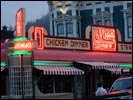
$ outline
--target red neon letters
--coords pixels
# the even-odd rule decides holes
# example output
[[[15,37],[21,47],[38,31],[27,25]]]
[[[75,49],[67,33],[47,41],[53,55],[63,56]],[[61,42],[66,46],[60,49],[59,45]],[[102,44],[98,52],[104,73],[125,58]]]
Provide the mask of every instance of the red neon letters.
[[[44,47],[44,29],[40,27],[34,27],[34,40],[37,40],[38,42],[38,49],[43,49]]]
[[[16,37],[22,37],[24,33],[24,9],[20,9],[20,11],[19,9],[16,15]]]
[[[116,40],[115,33],[115,29],[103,28],[98,27],[96,31],[93,35],[93,47],[92,45],[93,50],[97,50],[108,51],[116,51]]]

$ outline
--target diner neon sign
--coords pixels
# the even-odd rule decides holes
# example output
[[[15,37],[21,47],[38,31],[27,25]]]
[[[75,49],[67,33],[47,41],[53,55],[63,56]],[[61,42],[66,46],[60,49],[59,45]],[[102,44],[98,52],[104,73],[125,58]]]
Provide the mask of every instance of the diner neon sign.
[[[26,40],[26,41],[15,42],[14,45],[14,50],[19,50],[26,51],[24,50],[28,51],[32,51],[34,48],[34,42],[30,40]]]
[[[16,14],[16,37],[21,37],[25,35],[25,30],[24,25],[25,23],[24,22],[25,18],[24,20],[25,15],[24,8],[22,8],[18,10]]]
[[[43,49],[44,47],[44,28],[40,27],[34,27],[34,40],[37,40],[38,42],[38,49]]]
[[[92,49],[95,50],[110,51],[116,51],[116,41],[115,28],[110,28],[100,27],[96,27],[98,28],[94,28],[97,30],[93,32],[95,33],[92,34],[92,42],[93,40],[92,45]]]

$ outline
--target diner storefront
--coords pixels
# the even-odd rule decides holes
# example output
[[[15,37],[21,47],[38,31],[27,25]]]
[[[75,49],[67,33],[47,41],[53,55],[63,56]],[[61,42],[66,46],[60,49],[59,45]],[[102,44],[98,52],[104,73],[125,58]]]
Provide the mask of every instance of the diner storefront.
[[[41,33],[39,38],[36,33],[28,36],[30,37],[28,38],[36,39],[40,45],[43,49],[34,51],[34,57],[35,61],[52,61],[51,63],[59,62],[59,67],[62,67],[67,62],[68,62],[73,65],[70,66],[73,67],[84,72],[84,74],[80,75],[76,75],[72,74],[68,76],[67,74],[63,74],[67,69],[63,68],[58,77],[56,70],[57,71],[59,71],[59,68],[56,69],[56,65],[49,65],[48,68],[46,62],[43,66],[36,68],[42,70],[43,70],[44,76],[44,80],[49,77],[53,82],[50,82],[54,85],[52,85],[53,89],[51,90],[53,94],[49,93],[47,94],[45,89],[44,95],[48,94],[52,95],[56,95],[60,93],[60,95],[66,91],[67,90],[63,89],[65,91],[58,91],[56,84],[60,85],[64,83],[60,80],[61,76],[66,82],[68,77],[70,81],[71,79],[71,84],[64,82],[71,86],[69,93],[72,93],[73,98],[77,99],[86,98],[89,96],[94,95],[94,93],[96,89],[96,84],[99,82],[103,82],[106,89],[109,88],[115,79],[120,76],[121,72],[121,69],[124,69],[124,71],[129,71],[129,69],[132,69],[132,54],[131,56],[132,51],[132,47],[131,43],[126,43],[120,42],[121,40],[121,36],[118,30],[114,27],[91,25],[93,26],[88,26],[86,30],[86,39],[67,38],[61,37],[57,37],[47,36],[45,32],[45,35],[43,39]],[[59,79],[62,83],[56,82]],[[127,66],[123,66],[123,67],[120,65],[129,65]],[[67,85],[63,84],[64,88]],[[41,41],[42,40],[45,42],[41,43]],[[60,62],[61,63],[63,64],[60,66]],[[67,97],[71,97],[72,96],[67,96]],[[61,62],[65,62],[64,64]],[[73,71],[72,68],[71,71]],[[77,79],[77,81],[74,80]]]
[[[47,35],[46,31],[34,31],[37,27],[33,27],[28,34],[28,38],[30,39],[37,40],[38,42],[38,49],[34,51],[34,58],[33,73],[34,83],[33,87],[35,92],[35,98],[50,99],[84,99],[88,97],[89,96],[94,95],[94,93],[96,89],[96,85],[97,83],[102,81],[104,84],[105,88],[109,88],[114,80],[121,74],[121,69],[124,69],[124,71],[129,71],[127,70],[132,69],[132,44],[130,43],[125,43],[121,42],[120,32],[119,34],[117,30],[117,29],[113,27],[98,26],[92,25],[91,28],[87,28],[86,39],[67,38],[61,37],[57,37],[47,36]],[[39,30],[38,26],[36,30]]]
[[[95,90],[96,88],[96,84],[100,81],[102,81],[103,82],[106,89],[110,87],[114,80],[121,75],[121,68],[123,68],[119,66],[118,62],[124,62],[131,65],[133,64],[129,63],[132,56],[130,54],[108,53],[100,52],[102,53],[96,52],[80,51],[62,50],[55,50],[51,49],[51,50],[40,51],[36,50],[35,53],[35,58],[36,60],[40,59],[42,62],[44,58],[46,60],[44,61],[49,61],[49,59],[53,60],[54,61],[56,60],[62,62],[62,60],[67,62],[71,62],[73,65],[75,67],[83,71],[84,71],[84,73],[80,81],[78,79],[79,85],[82,81],[82,88],[80,88],[83,94],[82,93],[83,98],[85,98],[89,96],[94,95]],[[132,67],[127,66],[127,68],[125,65],[124,71],[128,70]],[[75,76],[79,77],[81,76],[77,75]],[[76,91],[71,92],[74,93],[78,91]],[[46,65],[42,67],[45,68],[46,66]],[[45,58],[44,55],[47,55]],[[123,56],[124,58],[122,59],[121,59]],[[63,77],[65,76],[59,75]],[[113,63],[109,62],[112,61]],[[57,53],[58,57],[56,55]],[[125,58],[126,58],[126,60],[124,59]],[[52,72],[52,67],[51,70]],[[55,75],[57,78],[56,74]],[[68,77],[70,77],[69,75]],[[86,60],[87,59],[89,60]]]

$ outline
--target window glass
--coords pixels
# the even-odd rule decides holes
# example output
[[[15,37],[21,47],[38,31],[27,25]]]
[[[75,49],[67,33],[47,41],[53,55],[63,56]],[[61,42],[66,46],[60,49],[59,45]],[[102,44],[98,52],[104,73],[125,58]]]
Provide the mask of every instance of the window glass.
[[[57,24],[57,33],[58,35],[63,34],[64,34],[64,26],[61,22],[60,24]]]
[[[95,24],[102,25],[109,26],[113,25],[110,23],[112,23],[111,16],[109,12],[100,12],[98,13],[94,16]]]
[[[66,26],[66,32],[69,33],[73,33],[73,27],[72,23],[67,23]]]
[[[41,77],[40,78],[37,83],[38,87],[41,92],[45,94],[52,93],[69,93],[67,92],[71,93],[73,88],[72,87],[73,82],[72,79],[73,81],[73,76],[67,75],[66,76],[64,75],[60,76],[62,75],[55,75],[57,76],[53,75],[44,75]]]
[[[132,78],[126,78],[128,79],[119,80],[115,81],[112,87],[112,90],[110,91],[118,91],[128,89],[132,89]]]
[[[103,25],[110,26],[111,26],[111,21],[109,20],[105,20],[105,24]]]
[[[101,25],[102,25],[102,20],[98,20],[97,19],[96,24]]]
[[[127,18],[127,23],[128,35],[129,38],[132,38],[132,18],[133,17],[129,16]]]
[[[53,79],[51,79],[52,77],[46,75],[44,76],[45,75],[41,76],[38,82],[37,83],[39,90],[43,93],[53,93]]]
[[[71,76],[57,76],[59,77],[55,77],[55,91],[56,93],[60,93],[65,92],[63,93],[72,92],[72,82],[70,81],[72,81],[70,77]]]

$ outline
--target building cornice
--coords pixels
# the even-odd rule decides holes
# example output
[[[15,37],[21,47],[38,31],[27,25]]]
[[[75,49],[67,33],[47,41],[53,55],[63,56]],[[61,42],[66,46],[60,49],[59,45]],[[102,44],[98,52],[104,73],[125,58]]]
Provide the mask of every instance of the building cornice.
[[[81,16],[75,16],[77,15],[72,16],[66,15],[60,15],[62,16],[58,16],[58,17],[53,19],[54,21],[58,21],[69,20],[78,19],[76,20],[81,20]]]

